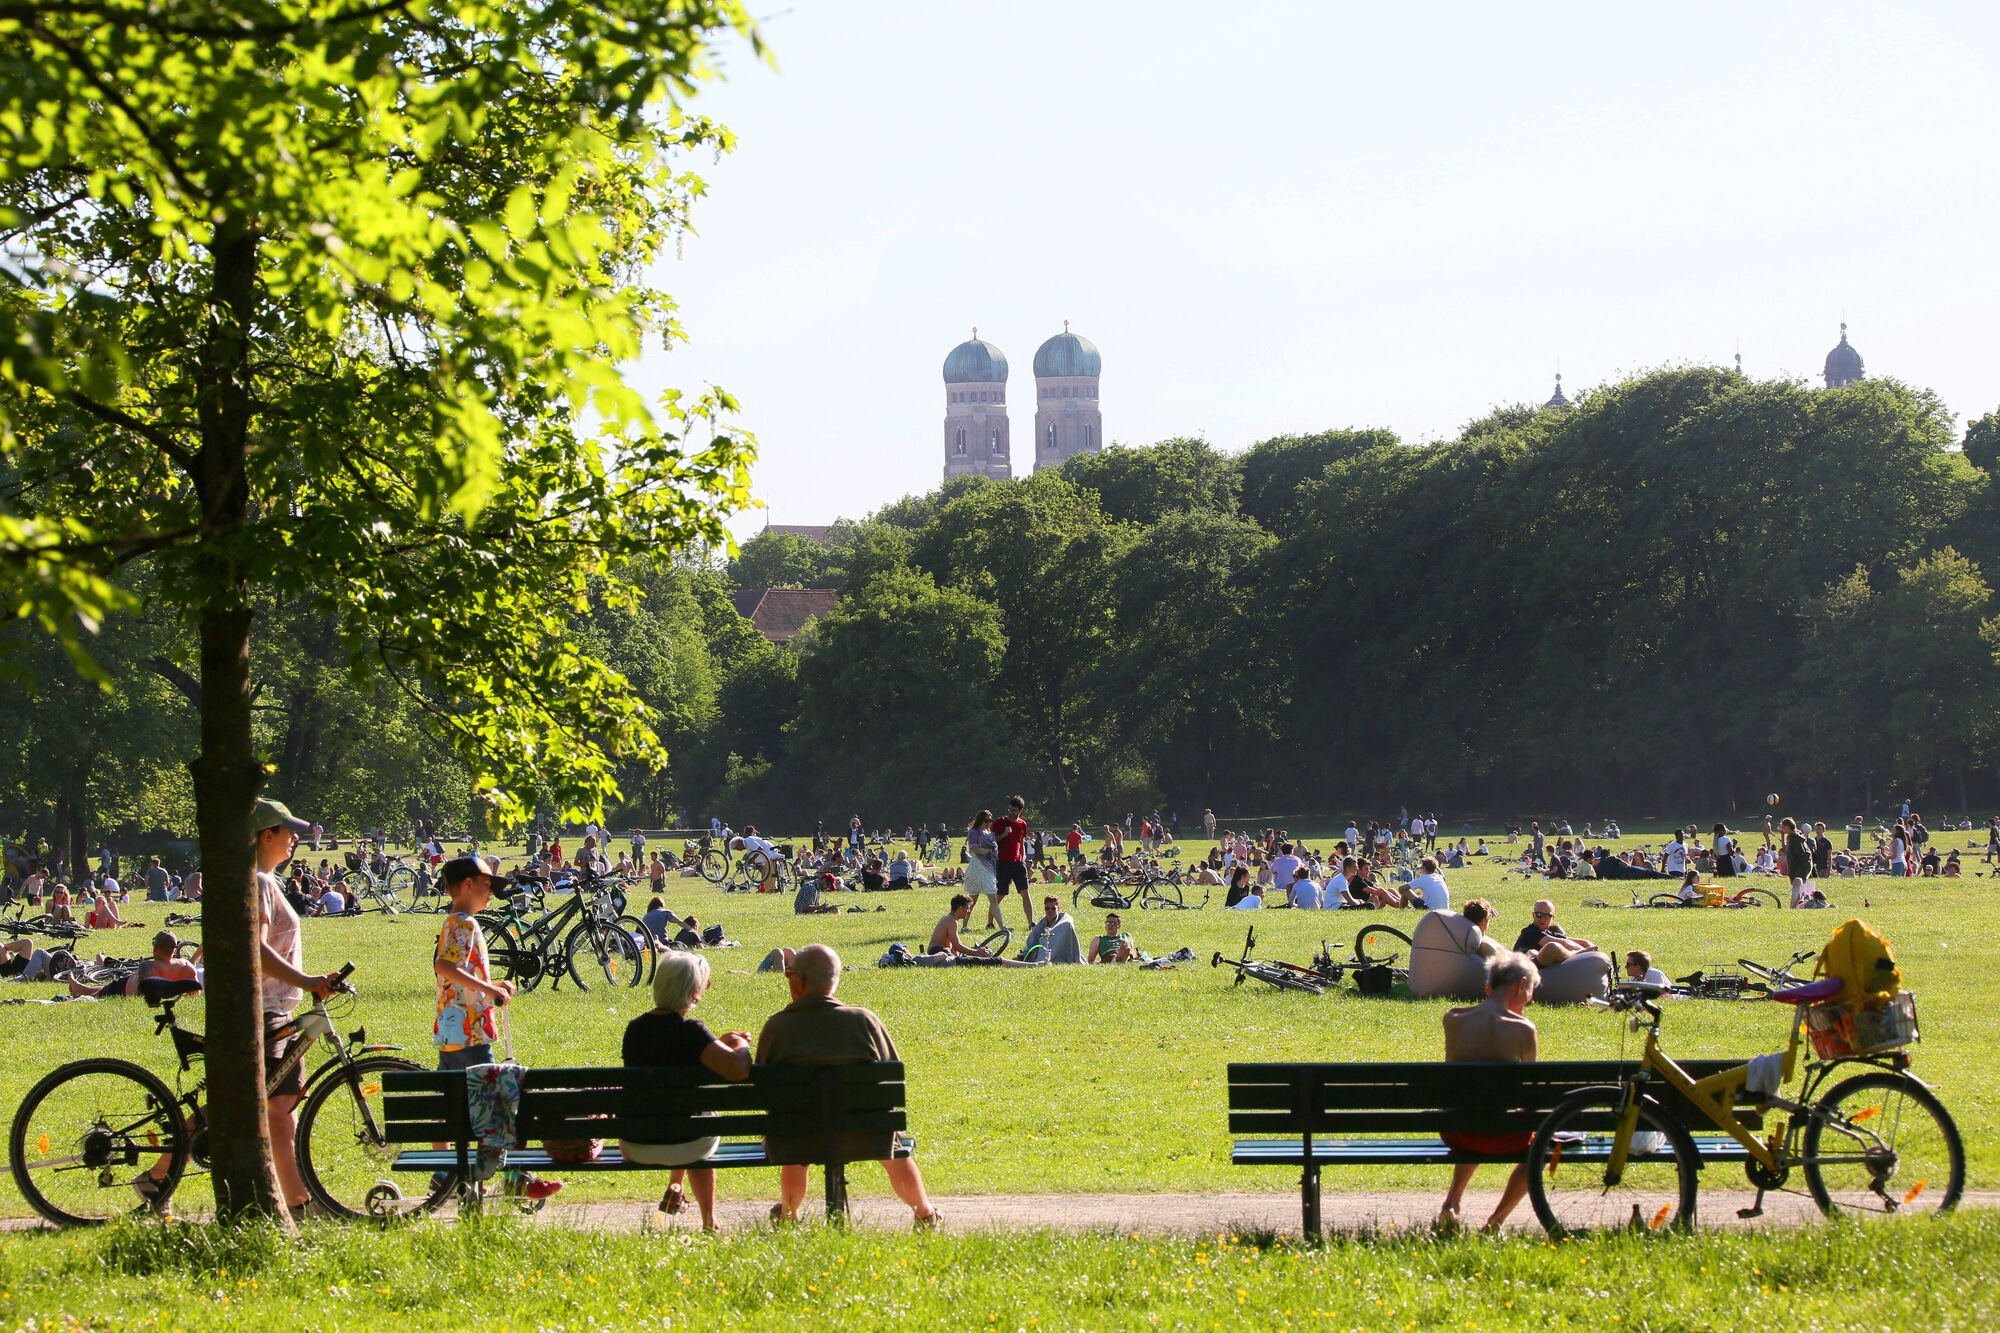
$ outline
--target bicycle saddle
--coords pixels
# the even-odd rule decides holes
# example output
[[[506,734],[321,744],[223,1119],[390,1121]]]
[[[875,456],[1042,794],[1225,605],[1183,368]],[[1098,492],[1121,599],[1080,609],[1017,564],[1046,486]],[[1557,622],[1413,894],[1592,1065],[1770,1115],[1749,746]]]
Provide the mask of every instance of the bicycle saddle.
[[[1794,1005],[1813,1003],[1829,999],[1840,993],[1843,983],[1837,978],[1825,978],[1798,987],[1772,992],[1769,998]]]

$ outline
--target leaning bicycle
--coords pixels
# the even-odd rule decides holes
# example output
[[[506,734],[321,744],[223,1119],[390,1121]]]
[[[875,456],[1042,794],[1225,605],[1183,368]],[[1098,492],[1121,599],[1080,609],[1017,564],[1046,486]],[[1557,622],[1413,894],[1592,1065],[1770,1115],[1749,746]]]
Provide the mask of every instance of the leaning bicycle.
[[[1829,979],[1775,992],[1770,998],[1796,1006],[1775,1092],[1749,1093],[1754,1061],[1696,1080],[1663,1051],[1658,1040],[1663,1011],[1652,988],[1619,988],[1607,1004],[1647,1034],[1641,1059],[1620,1085],[1579,1090],[1547,1115],[1528,1150],[1526,1171],[1534,1212],[1552,1236],[1623,1230],[1643,1234],[1691,1230],[1696,1223],[1700,1154],[1687,1123],[1705,1119],[1742,1146],[1755,1201],[1738,1216],[1761,1217],[1766,1193],[1785,1188],[1796,1170],[1817,1207],[1828,1216],[1893,1217],[1948,1211],[1964,1192],[1965,1156],[1960,1130],[1933,1091],[1910,1072],[1906,1046],[1918,1039],[1914,994],[1902,990],[1879,1010],[1830,1012],[1843,983]],[[1783,1085],[1792,1081],[1801,1040],[1810,1033],[1812,1055],[1799,1095],[1782,1096]],[[1750,1122],[1774,1117],[1768,1130]]]
[[[211,1164],[205,1104],[205,1038],[179,1024],[172,999],[162,1001],[155,1034],[170,1036],[178,1061],[174,1087],[142,1065],[113,1057],[73,1061],[52,1071],[31,1089],[14,1115],[7,1142],[13,1181],[36,1213],[56,1225],[98,1225],[135,1212],[165,1213],[187,1174],[206,1172]],[[359,1026],[343,1040],[325,1001],[318,998],[273,1033],[271,1040],[295,1039],[285,1059],[267,1075],[267,1091],[278,1086],[323,1042],[332,1052],[307,1078],[299,1112],[297,1151],[301,1176],[312,1198],[331,1214],[367,1217],[368,1196],[386,1180],[399,1145],[384,1142],[380,1076],[389,1071],[424,1068],[386,1044],[371,1044]],[[434,1209],[457,1187],[455,1173],[434,1177],[416,1208]],[[351,962],[336,973],[335,994],[352,997]]]

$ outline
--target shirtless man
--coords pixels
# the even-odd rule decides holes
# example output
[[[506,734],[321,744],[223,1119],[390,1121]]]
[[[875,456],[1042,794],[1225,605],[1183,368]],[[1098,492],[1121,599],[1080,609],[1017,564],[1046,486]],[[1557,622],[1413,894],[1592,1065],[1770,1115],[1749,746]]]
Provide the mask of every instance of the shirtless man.
[[[988,950],[965,944],[960,937],[960,925],[969,919],[972,901],[968,895],[956,894],[950,901],[950,910],[935,926],[925,951],[926,955],[946,955],[954,958],[975,959],[991,959],[995,956]]]
[[[1487,962],[1487,996],[1479,1005],[1452,1009],[1443,1018],[1447,1062],[1480,1061],[1534,1062],[1539,1051],[1535,1024],[1522,1015],[1540,980],[1534,961],[1518,953],[1502,952]],[[1462,1151],[1498,1155],[1524,1152],[1533,1137],[1532,1131],[1501,1133],[1446,1133],[1441,1136],[1448,1145]],[[1479,1166],[1478,1162],[1455,1163],[1451,1184],[1437,1221],[1441,1229],[1457,1228],[1464,1196]],[[1515,1165],[1499,1201],[1483,1229],[1496,1232],[1527,1192],[1526,1162]]]
[[[971,899],[967,895],[957,894],[950,900],[950,910],[935,926],[926,950],[914,960],[919,966],[945,966],[968,965],[1014,967],[1039,967],[1042,963],[1001,958],[989,950],[964,944],[958,929],[970,917]]]
[[[144,962],[128,977],[101,985],[89,985],[71,979],[68,986],[72,997],[112,998],[144,995],[150,1002],[200,990],[202,975],[197,964],[177,957],[179,940],[172,932],[163,930],[156,934],[152,943],[152,958]]]

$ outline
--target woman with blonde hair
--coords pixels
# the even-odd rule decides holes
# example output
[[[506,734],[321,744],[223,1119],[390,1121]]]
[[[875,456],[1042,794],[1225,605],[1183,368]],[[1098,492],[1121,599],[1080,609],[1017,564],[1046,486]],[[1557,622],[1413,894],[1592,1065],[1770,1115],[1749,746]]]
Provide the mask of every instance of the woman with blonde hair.
[[[702,1067],[728,1081],[744,1081],[750,1074],[752,1060],[749,1033],[734,1030],[717,1036],[701,1020],[690,1017],[690,1011],[699,1005],[710,984],[710,967],[699,953],[670,951],[661,956],[653,982],[654,1009],[635,1017],[626,1027],[622,1045],[622,1063],[628,1067]],[[705,1231],[714,1231],[714,1169],[692,1165],[712,1155],[720,1138],[708,1136],[679,1143],[652,1144],[620,1139],[621,1154],[629,1161],[676,1167],[658,1207],[662,1213],[677,1214],[685,1207],[684,1179],[693,1191]]]

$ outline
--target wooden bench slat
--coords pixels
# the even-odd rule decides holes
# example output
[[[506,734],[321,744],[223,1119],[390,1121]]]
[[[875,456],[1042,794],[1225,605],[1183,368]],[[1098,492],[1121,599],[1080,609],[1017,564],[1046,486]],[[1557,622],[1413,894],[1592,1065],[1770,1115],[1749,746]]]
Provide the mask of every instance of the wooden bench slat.
[[[1301,1166],[1309,1164],[1330,1165],[1413,1165],[1518,1161],[1526,1154],[1496,1156],[1459,1151],[1437,1139],[1335,1140],[1314,1142],[1310,1158],[1304,1153],[1301,1139],[1239,1141],[1232,1146],[1232,1164],[1240,1165]],[[1703,1162],[1734,1162],[1748,1159],[1748,1152],[1735,1139],[1719,1135],[1694,1136]],[[1577,1144],[1564,1145],[1565,1161],[1601,1161],[1609,1159],[1609,1136],[1597,1136]]]

